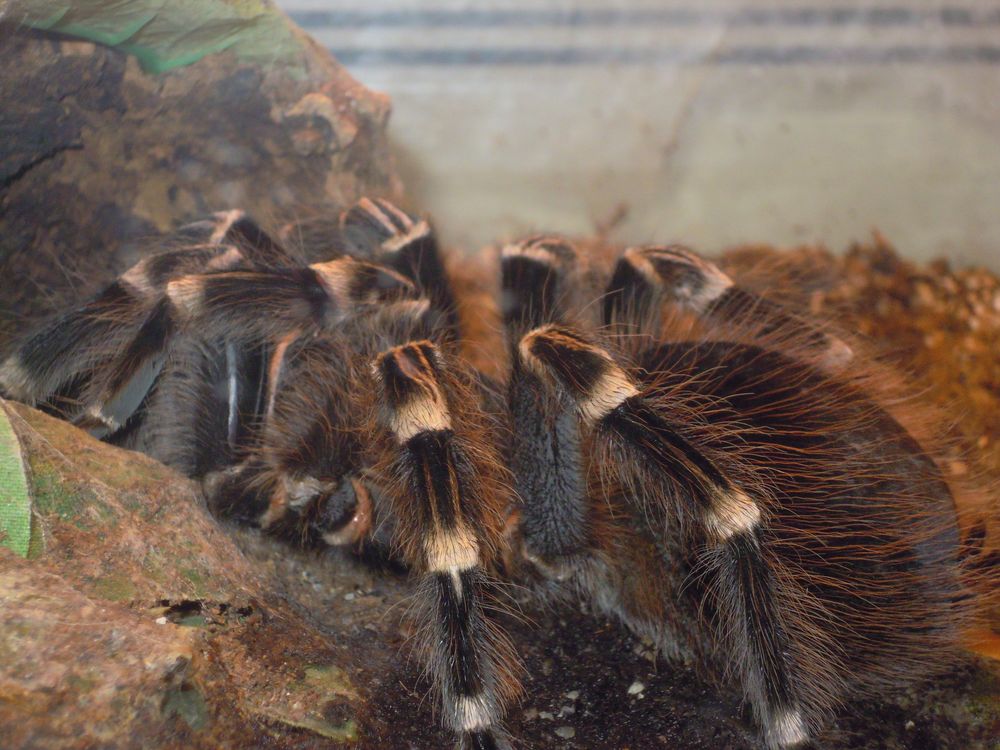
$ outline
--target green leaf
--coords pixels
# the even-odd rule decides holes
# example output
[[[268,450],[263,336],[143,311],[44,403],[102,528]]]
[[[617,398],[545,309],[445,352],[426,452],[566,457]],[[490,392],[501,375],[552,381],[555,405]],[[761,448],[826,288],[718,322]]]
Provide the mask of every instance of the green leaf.
[[[30,493],[19,441],[10,422],[5,404],[0,399],[0,545],[8,547],[23,557],[28,557],[31,544],[32,518]]]
[[[230,49],[241,59],[267,65],[279,63],[299,65],[302,50],[285,16],[268,0],[170,0],[80,0],[57,2],[50,0],[17,0],[11,16],[28,26],[101,43],[135,56],[148,73],[161,73],[196,62],[207,55]]]

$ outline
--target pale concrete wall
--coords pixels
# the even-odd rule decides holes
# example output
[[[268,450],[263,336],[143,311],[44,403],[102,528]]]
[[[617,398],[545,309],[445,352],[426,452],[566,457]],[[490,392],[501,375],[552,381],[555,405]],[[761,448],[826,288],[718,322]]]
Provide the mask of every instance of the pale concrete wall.
[[[411,195],[419,207],[433,213],[447,241],[471,246],[532,228],[587,233],[623,204],[629,211],[612,236],[623,241],[685,241],[710,252],[743,240],[785,244],[820,241],[837,250],[878,228],[906,254],[920,259],[944,254],[959,263],[982,263],[1000,270],[1000,4],[993,2],[755,2],[744,0],[633,2],[526,0],[351,0],[332,10],[325,0],[284,0],[294,19],[336,52],[358,78],[394,97],[392,133]]]

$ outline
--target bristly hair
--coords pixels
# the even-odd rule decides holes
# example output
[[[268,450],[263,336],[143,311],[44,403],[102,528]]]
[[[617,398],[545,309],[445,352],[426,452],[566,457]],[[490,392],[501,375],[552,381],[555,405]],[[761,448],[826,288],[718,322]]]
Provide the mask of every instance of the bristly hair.
[[[519,661],[500,624],[511,607],[501,576],[528,583],[541,598],[581,598],[708,677],[733,683],[743,693],[768,748],[789,748],[829,736],[830,719],[844,702],[909,685],[942,669],[1000,599],[1000,552],[993,548],[996,487],[970,472],[966,482],[946,471],[940,457],[962,455],[940,438],[947,420],[910,395],[920,390],[880,362],[868,345],[798,306],[793,295],[773,293],[679,245],[614,248],[539,233],[466,259],[442,252],[429,221],[373,197],[315,223],[271,235],[239,210],[182,229],[181,248],[140,262],[94,299],[23,339],[0,364],[0,391],[55,411],[111,442],[144,451],[202,482],[212,510],[306,544],[337,545],[365,554],[374,549],[408,568],[415,585],[412,613],[420,626],[416,647],[437,697],[441,718],[463,748],[483,750],[507,745],[503,716],[521,691]]]
[[[511,503],[509,478],[495,450],[496,427],[477,406],[476,378],[428,342],[414,341],[387,351],[375,358],[370,386],[356,391],[362,398],[375,394],[362,411],[372,415],[371,470],[388,498],[394,523],[394,543],[403,559],[422,576],[416,607],[425,628],[418,646],[433,682],[439,690],[444,722],[473,746],[498,731],[509,704],[520,692],[518,661],[512,646],[490,613],[499,608],[494,572],[502,553],[504,515]]]

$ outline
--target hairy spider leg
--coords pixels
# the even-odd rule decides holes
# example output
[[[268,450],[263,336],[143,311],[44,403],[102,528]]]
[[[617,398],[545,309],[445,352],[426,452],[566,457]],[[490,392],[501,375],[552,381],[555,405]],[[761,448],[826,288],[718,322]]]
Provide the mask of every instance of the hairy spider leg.
[[[195,245],[164,252],[141,260],[91,301],[62,316],[26,340],[0,368],[0,384],[28,401],[53,401],[53,407],[98,437],[108,437],[120,430],[139,407],[161,371],[174,327],[170,303],[162,297],[169,280],[183,274],[216,272],[276,264],[291,265],[292,259],[240,210],[216,214],[212,219],[182,227],[173,240]]]
[[[631,247],[627,249],[617,263],[605,293],[602,310],[604,323],[645,327],[651,321],[656,327],[662,303],[669,302],[710,320],[753,329],[754,336],[780,344],[784,337],[793,336],[814,359],[820,368],[830,372],[842,371],[854,356],[852,348],[842,339],[813,321],[792,312],[780,304],[741,287],[713,263],[681,245]]]
[[[454,292],[433,229],[427,220],[417,218],[401,210],[386,200],[363,198],[341,216],[341,231],[346,240],[363,255],[368,255],[412,280],[421,294],[430,300],[432,307],[444,316],[436,336],[440,340],[457,341],[461,334],[459,316]]]
[[[706,545],[705,564],[719,583],[714,603],[726,630],[736,635],[730,641],[739,648],[730,656],[771,747],[792,747],[808,740],[808,728],[789,677],[788,644],[775,603],[773,574],[761,545],[762,512],[758,503],[670,421],[663,410],[643,397],[637,384],[605,351],[569,328],[545,325],[527,334],[519,345],[526,364],[553,381],[573,400],[599,451],[617,455],[606,467],[653,516],[669,512],[686,531]],[[669,508],[658,507],[668,498]]]
[[[448,367],[440,351],[428,341],[416,341],[388,350],[375,359],[374,372],[378,390],[380,421],[388,435],[381,464],[394,510],[400,545],[408,562],[423,574],[420,590],[425,609],[428,670],[440,692],[445,724],[460,735],[463,747],[487,750],[498,747],[506,707],[518,692],[514,651],[490,613],[492,581],[486,572],[502,541],[500,484],[489,476],[500,463],[483,440],[464,432],[467,422],[453,419],[453,412],[462,407],[456,398],[449,398]]]
[[[163,364],[157,359],[166,335],[161,299],[167,280],[179,273],[235,267],[243,261],[239,251],[228,245],[209,245],[162,253],[141,260],[87,303],[56,318],[20,343],[0,366],[0,389],[27,403],[40,403],[55,412],[93,428],[98,436],[104,436],[121,426]],[[104,404],[113,401],[108,411],[104,414]]]
[[[347,256],[301,268],[242,271],[183,276],[168,282],[166,293],[179,320],[189,326],[197,325],[224,339],[248,339],[280,336],[292,328],[328,329],[341,323],[364,305],[376,305],[388,299],[413,295],[413,284],[393,270]]]
[[[501,310],[510,351],[511,367],[508,386],[508,406],[513,429],[511,454],[508,458],[521,504],[518,530],[526,558],[551,578],[562,578],[569,575],[574,557],[584,551],[589,541],[589,511],[581,431],[574,406],[545,387],[534,372],[524,366],[518,347],[521,337],[528,331],[542,324],[566,321],[567,287],[576,264],[576,250],[562,238],[536,236],[505,246],[501,252]]]

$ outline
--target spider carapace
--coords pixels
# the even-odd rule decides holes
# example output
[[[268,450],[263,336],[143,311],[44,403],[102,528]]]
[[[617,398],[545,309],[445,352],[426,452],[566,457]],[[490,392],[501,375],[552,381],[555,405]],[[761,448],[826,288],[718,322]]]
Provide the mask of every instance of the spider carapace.
[[[910,684],[944,666],[973,610],[953,496],[913,418],[920,408],[899,398],[898,383],[857,354],[858,346],[832,328],[736,283],[714,264],[679,246],[632,247],[618,257],[553,236],[536,236],[501,247],[498,273],[471,274],[467,266],[486,261],[443,257],[429,225],[381,199],[364,199],[343,213],[329,234],[324,261],[305,265],[240,211],[182,228],[176,249],[145,258],[84,306],[60,316],[21,342],[0,364],[0,387],[8,396],[49,409],[116,444],[139,449],[200,480],[216,512],[330,545],[380,544],[411,568],[422,604],[423,656],[437,692],[442,720],[468,749],[506,745],[502,719],[520,691],[516,653],[498,623],[500,578],[529,582],[540,595],[578,596],[655,643],[666,656],[699,664],[707,676],[736,683],[751,708],[766,747],[788,749],[821,735],[841,702]]]

